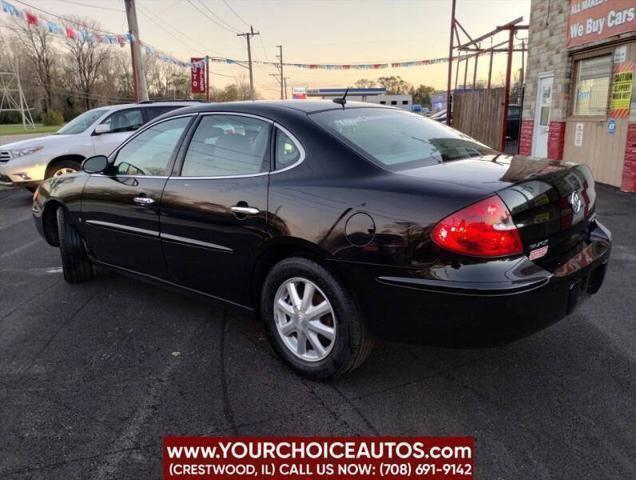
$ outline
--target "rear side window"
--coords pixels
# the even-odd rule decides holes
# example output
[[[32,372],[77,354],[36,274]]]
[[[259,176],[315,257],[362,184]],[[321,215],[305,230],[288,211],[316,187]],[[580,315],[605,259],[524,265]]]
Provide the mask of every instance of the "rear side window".
[[[279,129],[277,129],[275,149],[275,157],[276,169],[280,169],[295,164],[301,157],[301,152],[296,144],[286,133]]]
[[[141,110],[142,109],[137,108],[133,109],[128,109],[115,112],[100,123],[109,125],[109,133],[116,133],[133,131],[142,126],[144,122]]]
[[[448,161],[480,156],[497,154],[494,150],[459,132],[434,121],[421,116],[400,110],[377,108],[352,108],[320,112],[310,115],[317,123],[374,162],[387,169],[396,171],[439,164]]]
[[[122,175],[142,175],[163,176],[168,175],[168,169],[172,155],[178,143],[180,138],[190,121],[190,117],[182,117],[165,121],[153,126],[142,132],[121,148],[117,154],[114,164],[116,173]]]
[[[202,118],[192,138],[184,159],[181,175],[195,177],[243,175],[262,173],[269,170],[269,158],[267,154],[269,142],[270,124],[264,121],[248,117],[229,115],[209,115]]]
[[[159,116],[163,114],[171,111],[177,108],[181,108],[181,106],[163,106],[161,107],[150,107],[145,109],[148,121],[148,122]]]

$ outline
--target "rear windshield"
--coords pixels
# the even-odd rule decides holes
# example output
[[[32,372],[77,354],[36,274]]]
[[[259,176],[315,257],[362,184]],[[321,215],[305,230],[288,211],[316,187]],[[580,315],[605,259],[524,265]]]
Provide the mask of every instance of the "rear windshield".
[[[496,155],[496,151],[457,131],[423,116],[393,109],[373,108],[347,108],[339,110],[333,110],[316,113],[311,116],[317,123],[384,168],[395,171],[439,164],[444,162],[486,155]]]

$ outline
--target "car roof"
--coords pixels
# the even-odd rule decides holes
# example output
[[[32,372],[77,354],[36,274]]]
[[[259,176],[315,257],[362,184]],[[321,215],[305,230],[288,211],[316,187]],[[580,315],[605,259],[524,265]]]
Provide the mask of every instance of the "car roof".
[[[271,112],[282,112],[292,110],[308,114],[323,111],[343,109],[341,105],[337,104],[330,100],[318,100],[314,101],[302,100],[258,100],[256,101],[241,101],[231,102],[209,103],[190,105],[189,108],[179,110],[179,114],[190,113],[213,112],[227,110],[240,112],[244,111],[257,110],[262,113]],[[363,102],[348,101],[344,108],[394,108],[388,106]]]

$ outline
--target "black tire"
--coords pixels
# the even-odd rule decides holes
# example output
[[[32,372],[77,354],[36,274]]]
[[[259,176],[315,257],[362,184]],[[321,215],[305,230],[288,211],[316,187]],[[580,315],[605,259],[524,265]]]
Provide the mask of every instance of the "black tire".
[[[63,207],[59,207],[56,212],[59,241],[59,246],[62,262],[64,279],[70,283],[79,283],[88,281],[93,278],[93,270],[92,265],[81,237],[76,229],[70,222],[67,213]]]
[[[295,370],[304,376],[316,380],[321,380],[338,377],[350,372],[362,364],[372,351],[374,340],[370,335],[364,320],[353,298],[330,272],[314,261],[299,257],[291,257],[280,262],[273,267],[266,278],[261,294],[261,314],[265,324],[267,333],[278,355]],[[274,314],[274,300],[279,287],[288,280],[296,277],[310,280],[318,287],[330,303],[336,318],[335,327],[336,334],[332,349],[324,359],[317,361],[306,361],[298,357],[287,347],[278,331]]]
[[[72,169],[75,171],[79,171],[81,167],[80,163],[76,161],[72,160],[62,160],[48,166],[46,172],[45,177],[46,179],[50,178],[54,176],[56,172],[62,169]]]

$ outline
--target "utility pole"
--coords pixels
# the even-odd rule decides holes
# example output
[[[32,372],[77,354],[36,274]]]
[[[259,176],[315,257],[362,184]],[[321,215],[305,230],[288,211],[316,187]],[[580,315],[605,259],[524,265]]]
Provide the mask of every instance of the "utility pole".
[[[287,89],[287,80],[291,77],[283,77],[284,91],[284,99],[286,99],[288,98]]]
[[[206,102],[210,103],[210,74],[209,63],[210,63],[208,54],[205,58],[206,72],[205,76],[206,82]]]
[[[285,97],[284,86],[284,81],[283,60],[282,45],[278,45],[279,53],[278,57],[279,61],[280,84],[281,89],[281,93],[280,95],[282,101]]]
[[[133,75],[135,95],[137,102],[148,101],[148,93],[141,54],[141,50],[139,42],[139,31],[136,11],[135,0],[125,0],[125,6],[128,23],[128,28],[131,35],[131,51]]]
[[[243,33],[238,33],[237,36],[241,36],[246,37],[247,42],[248,60],[249,69],[250,87],[250,95],[251,101],[255,99],[254,91],[253,74],[253,70],[251,54],[251,37],[261,34],[258,32],[254,32],[253,26],[250,26],[250,31]]]
[[[448,68],[447,88],[446,111],[446,124],[451,125],[452,98],[451,97],[451,84],[452,68],[454,44],[454,38],[456,26],[456,20],[455,16],[456,12],[456,0],[452,0],[451,10],[450,33]],[[465,67],[468,68],[468,62]]]

